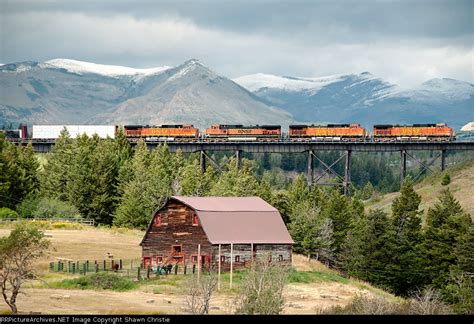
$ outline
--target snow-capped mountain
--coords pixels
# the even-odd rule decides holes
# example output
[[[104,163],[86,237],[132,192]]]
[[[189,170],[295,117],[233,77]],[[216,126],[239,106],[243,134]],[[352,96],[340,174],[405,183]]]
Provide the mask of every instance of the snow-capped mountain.
[[[145,76],[153,74],[156,74],[171,68],[172,67],[167,66],[144,69],[139,69],[127,67],[111,65],[105,65],[86,62],[68,59],[53,59],[39,64],[39,67],[44,68],[51,68],[64,69],[69,72],[81,75],[90,73],[91,74],[98,74],[111,77],[130,76]]]
[[[200,128],[208,127],[211,123],[223,123],[262,124],[269,123],[286,125],[294,120],[288,113],[264,103],[251,93],[228,79],[217,74],[197,60],[190,60],[176,67],[162,67],[146,69],[135,69],[126,67],[112,66],[62,59],[57,59],[41,63],[24,62],[0,65],[0,124],[11,122],[17,123],[40,124],[44,123],[73,124],[84,123],[139,124],[191,123]]]
[[[365,72],[360,74],[338,75],[314,78],[282,77],[265,74],[256,74],[239,77],[234,80],[269,104],[280,107],[291,113],[296,119],[306,122],[339,122],[360,123],[367,126],[379,123],[408,123],[446,122],[457,129],[474,118],[474,84],[451,79],[432,79],[416,87],[408,89],[387,82],[369,73]]]

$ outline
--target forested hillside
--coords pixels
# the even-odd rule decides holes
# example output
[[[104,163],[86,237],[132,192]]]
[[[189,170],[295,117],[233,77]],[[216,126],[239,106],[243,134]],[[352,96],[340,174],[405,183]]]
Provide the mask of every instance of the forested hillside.
[[[152,212],[172,195],[203,196],[260,196],[279,210],[295,242],[293,251],[318,260],[348,276],[356,277],[401,296],[407,296],[418,290],[433,288],[459,313],[472,312],[474,301],[472,270],[474,264],[472,246],[474,227],[470,216],[456,198],[457,187],[450,188],[450,179],[443,177],[445,189],[436,194],[436,202],[428,209],[409,176],[403,184],[399,193],[386,210],[364,208],[363,197],[369,190],[353,190],[352,198],[342,195],[338,186],[309,186],[306,178],[302,173],[291,180],[281,180],[277,173],[267,171],[257,162],[245,159],[239,169],[234,158],[221,157],[219,166],[210,166],[202,175],[198,154],[186,156],[180,152],[170,153],[166,144],[150,152],[144,142],[139,142],[133,151],[123,134],[118,134],[116,140],[82,137],[71,139],[65,129],[41,169],[31,146],[22,147],[0,140],[0,217],[67,217],[78,216],[95,220],[99,224],[144,229],[148,223]],[[472,177],[472,169],[466,169],[468,174],[461,174],[463,178]],[[452,184],[459,181],[454,171],[451,175]],[[374,164],[374,169],[386,164]],[[436,178],[426,178],[427,184]]]

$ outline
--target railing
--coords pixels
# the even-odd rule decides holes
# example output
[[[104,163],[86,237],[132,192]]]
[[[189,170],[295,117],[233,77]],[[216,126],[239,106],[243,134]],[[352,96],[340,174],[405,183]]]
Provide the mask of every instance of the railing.
[[[29,221],[33,222],[38,221],[44,221],[52,223],[59,222],[64,222],[77,223],[85,225],[94,226],[95,222],[93,219],[73,218],[0,218],[0,223],[18,222],[21,221]]]

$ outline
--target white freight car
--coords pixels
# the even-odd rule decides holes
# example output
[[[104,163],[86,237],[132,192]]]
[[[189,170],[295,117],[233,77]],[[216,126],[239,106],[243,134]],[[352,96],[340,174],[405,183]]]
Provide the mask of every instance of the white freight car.
[[[59,136],[61,131],[65,128],[67,129],[72,139],[85,133],[85,134],[89,136],[96,134],[101,138],[106,138],[107,136],[113,139],[115,137],[116,125],[33,125],[33,129],[32,136],[33,139],[57,139]]]

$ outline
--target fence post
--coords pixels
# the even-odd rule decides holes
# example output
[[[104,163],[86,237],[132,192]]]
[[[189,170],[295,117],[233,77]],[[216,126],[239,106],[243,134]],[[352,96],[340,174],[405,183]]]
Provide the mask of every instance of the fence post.
[[[193,263],[192,273],[195,274],[196,269],[196,265],[194,264]]]
[[[151,278],[150,277],[151,267],[152,266],[147,267],[147,279]]]
[[[71,272],[71,261],[68,261],[68,267],[67,271],[68,273]]]
[[[86,260],[86,273],[89,272],[89,260]]]
[[[178,272],[178,264],[176,264],[175,267],[175,272],[174,270],[176,276]]]
[[[121,271],[123,267],[122,259],[120,259],[119,262],[119,267]]]
[[[76,268],[76,263],[72,263],[72,273],[75,274]]]
[[[99,265],[96,261],[95,266],[95,272],[98,273],[99,271]]]
[[[54,271],[54,262],[50,262],[49,266],[50,270],[50,271]]]
[[[184,274],[185,275],[186,275],[187,269],[187,265],[184,265],[184,270],[183,268]]]
[[[103,270],[106,271],[106,260],[103,260]]]
[[[87,274],[87,270],[88,264],[84,263],[83,266],[83,272],[85,276]]]
[[[111,261],[111,269],[114,270],[114,267],[115,263],[113,259]]]
[[[137,279],[140,280],[141,280],[141,274],[140,276],[141,268],[140,265],[137,269]]]

